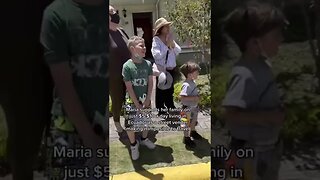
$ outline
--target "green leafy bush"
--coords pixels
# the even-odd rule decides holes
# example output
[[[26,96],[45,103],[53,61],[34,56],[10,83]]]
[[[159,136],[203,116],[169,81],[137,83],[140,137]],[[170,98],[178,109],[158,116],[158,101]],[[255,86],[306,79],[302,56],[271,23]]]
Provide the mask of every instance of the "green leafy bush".
[[[212,80],[211,82],[212,96],[212,100],[213,102],[211,107],[212,109],[211,110],[216,118],[221,118],[223,109],[221,105],[225,95],[226,91],[227,83],[229,79],[229,75],[231,68],[232,64],[231,62],[227,62],[222,66],[214,66],[211,72],[211,76]]]
[[[179,97],[179,95],[181,91],[182,86],[182,82],[177,82],[179,83],[175,83],[174,88],[174,101],[176,102],[180,102]]]
[[[301,139],[308,138],[314,136],[319,133],[320,121],[320,100],[319,96],[315,92],[317,86],[316,83],[316,79],[310,74],[305,74],[301,73],[292,73],[290,74],[286,73],[286,76],[283,76],[281,72],[278,76],[279,82],[279,86],[283,95],[283,98],[286,109],[286,120],[284,128],[284,132],[285,138],[289,140],[296,139]],[[283,78],[279,78],[280,75]],[[296,75],[299,74],[299,76]]]
[[[302,43],[297,43],[287,44],[281,47],[279,55],[275,58],[274,67],[277,81],[286,110],[286,119],[283,130],[284,137],[289,141],[296,139],[305,139],[311,138],[319,134],[320,120],[320,100],[319,96],[316,92],[318,85],[317,80],[314,75],[316,69],[315,68],[314,61],[310,52],[310,48],[307,42]]]

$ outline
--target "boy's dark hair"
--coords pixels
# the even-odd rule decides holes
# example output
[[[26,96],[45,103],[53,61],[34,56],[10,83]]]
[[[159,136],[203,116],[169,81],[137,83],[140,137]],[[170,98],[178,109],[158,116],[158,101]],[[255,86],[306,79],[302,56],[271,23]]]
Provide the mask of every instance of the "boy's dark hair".
[[[249,2],[244,7],[240,7],[231,12],[224,20],[224,31],[233,39],[243,53],[246,49],[246,44],[250,38],[256,37],[260,37],[264,35],[272,30],[276,28],[282,28],[289,23],[288,22],[282,12],[278,9],[270,5],[265,3]]]
[[[200,71],[201,70],[200,66],[197,63],[191,62],[190,61],[186,63],[181,66],[180,69],[181,73],[187,78],[188,74],[192,73],[196,71]]]

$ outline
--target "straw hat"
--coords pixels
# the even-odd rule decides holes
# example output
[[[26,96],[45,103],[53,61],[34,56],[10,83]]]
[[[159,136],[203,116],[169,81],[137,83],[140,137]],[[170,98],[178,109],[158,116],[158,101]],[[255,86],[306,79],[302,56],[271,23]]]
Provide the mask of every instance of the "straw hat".
[[[154,25],[155,29],[154,27],[154,37],[156,35],[158,30],[162,27],[166,25],[170,25],[173,23],[168,21],[164,18],[162,17],[157,20],[156,21]]]
[[[170,73],[166,71],[167,72],[161,72],[158,78],[158,82],[157,87],[162,90],[165,90],[170,88],[173,82],[173,78]]]

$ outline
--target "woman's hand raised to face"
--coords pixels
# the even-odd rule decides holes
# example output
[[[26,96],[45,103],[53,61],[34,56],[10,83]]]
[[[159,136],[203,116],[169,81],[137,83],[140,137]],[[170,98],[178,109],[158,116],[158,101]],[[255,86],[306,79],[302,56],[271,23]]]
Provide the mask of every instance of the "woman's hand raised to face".
[[[175,44],[173,40],[173,33],[172,32],[168,32],[170,33],[168,34],[166,39],[167,45],[169,48],[174,48],[175,46]]]

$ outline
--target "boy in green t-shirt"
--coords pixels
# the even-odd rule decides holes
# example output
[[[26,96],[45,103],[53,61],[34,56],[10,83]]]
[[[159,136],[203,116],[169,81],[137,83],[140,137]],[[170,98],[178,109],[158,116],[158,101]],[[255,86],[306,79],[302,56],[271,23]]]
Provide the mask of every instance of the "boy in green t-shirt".
[[[135,129],[137,121],[141,120],[142,123],[147,118],[141,118],[141,110],[143,109],[150,108],[151,100],[151,96],[153,85],[152,65],[149,61],[144,59],[146,51],[144,40],[143,38],[136,36],[132,36],[128,41],[128,47],[131,53],[131,58],[123,66],[122,74],[126,87],[128,93],[130,97],[131,105],[132,110],[137,112],[128,113],[136,117],[130,118],[126,118],[126,127],[131,146],[131,153],[133,161],[139,159],[139,143],[140,142],[136,141],[135,134],[136,129]],[[156,145],[147,138],[148,130],[143,129],[142,137],[140,143],[141,144],[146,146],[150,149],[154,149]]]
[[[108,134],[108,125],[107,110],[109,93],[108,92],[108,61],[107,18],[106,5],[103,0],[84,0],[80,1],[70,0],[55,0],[44,11],[40,37],[41,43],[44,48],[44,57],[50,69],[52,77],[55,83],[54,102],[52,106],[52,121],[49,134],[47,140],[47,168],[46,173],[49,179],[67,179],[72,178],[70,174],[66,174],[66,169],[78,169],[83,172],[85,167],[89,165],[89,173],[86,173],[85,178],[92,178],[93,166],[98,164],[107,165],[108,161],[106,155],[101,158],[96,156],[98,150],[102,149],[107,150]],[[83,178],[81,174],[76,173],[74,178],[77,179]],[[64,152],[73,152],[66,156]],[[89,153],[75,153],[84,151]]]

